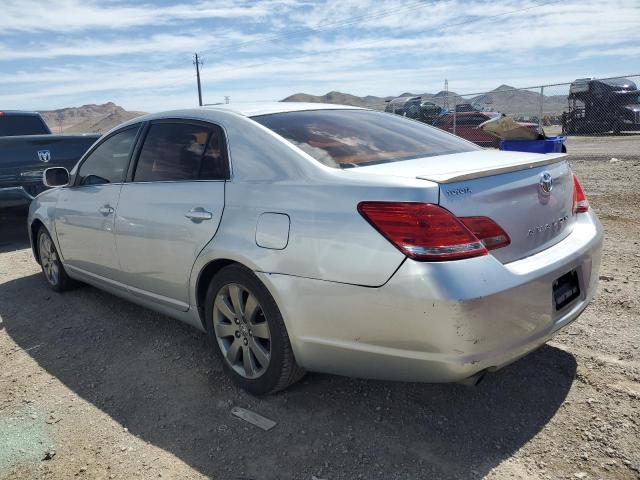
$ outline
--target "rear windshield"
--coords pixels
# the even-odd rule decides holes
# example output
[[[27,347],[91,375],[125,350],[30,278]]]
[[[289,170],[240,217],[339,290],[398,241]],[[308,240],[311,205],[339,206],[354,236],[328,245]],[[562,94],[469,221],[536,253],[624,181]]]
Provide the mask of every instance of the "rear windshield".
[[[316,110],[308,111],[279,113],[252,117],[257,122],[272,130],[292,143],[323,164],[336,168],[345,168],[392,162],[425,157],[465,152],[481,149],[476,146],[428,125],[392,114],[365,110]]]
[[[5,136],[31,135],[46,134],[51,133],[39,115],[17,115],[5,114],[0,116],[0,137]]]

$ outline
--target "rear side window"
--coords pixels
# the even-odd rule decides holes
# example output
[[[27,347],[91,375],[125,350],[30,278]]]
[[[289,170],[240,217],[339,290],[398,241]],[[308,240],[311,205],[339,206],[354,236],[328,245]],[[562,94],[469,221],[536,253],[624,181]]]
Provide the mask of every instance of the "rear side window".
[[[337,168],[345,168],[471,151],[480,148],[423,123],[386,113],[363,110],[317,110],[315,111],[289,112],[251,117],[256,121],[283,137],[323,164]]]
[[[0,113],[0,137],[7,136],[30,135],[49,134],[50,130],[39,115],[28,115],[20,114],[16,115]]]
[[[123,181],[131,153],[138,130],[138,126],[117,133],[109,137],[94,150],[89,155],[79,168],[77,185],[94,185],[112,183],[118,183]]]
[[[205,126],[197,124],[175,123],[159,123],[151,125],[148,132],[141,150],[133,180],[139,182],[159,181],[214,180],[227,178],[227,165],[225,145],[222,130],[214,125]]]

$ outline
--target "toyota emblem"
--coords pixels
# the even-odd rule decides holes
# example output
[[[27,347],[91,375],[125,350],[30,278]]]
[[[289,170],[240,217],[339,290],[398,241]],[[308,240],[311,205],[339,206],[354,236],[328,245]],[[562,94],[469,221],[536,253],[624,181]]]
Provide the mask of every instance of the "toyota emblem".
[[[540,192],[544,195],[549,195],[553,187],[553,179],[551,175],[547,170],[541,174],[539,182],[539,188]]]

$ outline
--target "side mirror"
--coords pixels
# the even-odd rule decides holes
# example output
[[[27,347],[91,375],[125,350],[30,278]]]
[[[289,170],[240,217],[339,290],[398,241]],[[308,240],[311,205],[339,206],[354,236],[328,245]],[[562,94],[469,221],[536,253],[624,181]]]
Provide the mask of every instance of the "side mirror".
[[[43,182],[46,187],[61,187],[69,185],[70,178],[69,173],[67,169],[63,167],[53,167],[45,169],[43,176]]]

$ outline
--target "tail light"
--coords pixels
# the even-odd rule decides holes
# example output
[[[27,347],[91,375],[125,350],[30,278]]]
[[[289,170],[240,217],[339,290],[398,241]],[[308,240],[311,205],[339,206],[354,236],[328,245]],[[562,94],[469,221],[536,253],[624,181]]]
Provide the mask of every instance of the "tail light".
[[[491,250],[504,247],[510,244],[510,238],[506,232],[496,223],[491,218],[480,216],[478,217],[460,217],[460,219],[464,224],[483,244],[487,250]]]
[[[578,179],[574,173],[573,176],[574,187],[573,200],[573,213],[580,213],[587,212],[589,208],[589,203],[582,187]]]
[[[426,261],[454,260],[486,255],[489,249],[509,244],[508,235],[494,222],[485,217],[466,217],[470,225],[464,225],[465,218],[458,218],[446,209],[434,204],[407,202],[361,202],[358,206],[359,213],[377,230],[395,246],[410,258]]]

